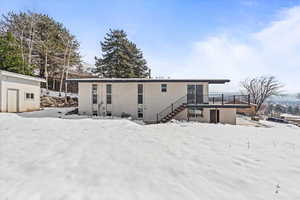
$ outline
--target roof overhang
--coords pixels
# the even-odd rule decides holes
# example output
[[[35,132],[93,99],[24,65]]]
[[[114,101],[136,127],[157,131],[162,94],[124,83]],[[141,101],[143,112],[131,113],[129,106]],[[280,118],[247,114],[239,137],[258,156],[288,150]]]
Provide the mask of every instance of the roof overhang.
[[[46,82],[46,80],[38,77],[35,77],[21,74],[10,72],[2,70],[0,70],[0,75],[11,77],[22,79],[34,81],[41,82]]]
[[[139,82],[188,82],[205,82],[211,84],[225,84],[226,82],[230,82],[230,80],[228,79],[160,79],[134,78],[109,78],[111,79],[105,78],[85,78],[81,79],[67,79],[68,82],[95,82],[110,83],[114,83]]]

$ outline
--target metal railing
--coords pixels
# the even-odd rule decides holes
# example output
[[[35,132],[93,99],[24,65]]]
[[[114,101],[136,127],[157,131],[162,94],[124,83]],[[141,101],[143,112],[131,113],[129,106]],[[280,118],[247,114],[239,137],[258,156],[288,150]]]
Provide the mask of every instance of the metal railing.
[[[187,95],[184,96],[180,98],[175,101],[158,113],[157,114],[157,122],[159,122],[165,117],[171,113],[176,109],[182,105],[186,104],[187,102]]]
[[[191,95],[195,98],[191,98],[190,94],[188,94],[180,98],[175,101],[158,113],[157,114],[157,122],[159,122],[165,117],[171,113],[176,109],[182,105],[204,105],[202,104],[211,105],[250,105],[250,95],[229,95],[216,93],[212,93],[208,95],[197,95],[199,96]]]

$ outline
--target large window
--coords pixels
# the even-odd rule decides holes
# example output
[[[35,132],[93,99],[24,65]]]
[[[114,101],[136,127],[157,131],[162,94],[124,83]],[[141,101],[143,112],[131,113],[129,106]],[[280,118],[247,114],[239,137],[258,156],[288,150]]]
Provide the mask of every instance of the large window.
[[[92,102],[93,104],[97,104],[97,86],[98,85],[94,84],[92,86]]]
[[[167,84],[161,84],[161,92],[167,92]]]
[[[201,108],[189,108],[188,111],[188,118],[194,118],[203,117],[203,109]]]
[[[112,104],[112,85],[111,84],[107,84],[106,87],[106,103],[108,104]]]
[[[143,104],[143,85],[142,84],[138,84],[138,104]]]
[[[187,103],[190,104],[203,104],[204,100],[203,102],[204,95],[203,97],[203,85],[187,85]]]

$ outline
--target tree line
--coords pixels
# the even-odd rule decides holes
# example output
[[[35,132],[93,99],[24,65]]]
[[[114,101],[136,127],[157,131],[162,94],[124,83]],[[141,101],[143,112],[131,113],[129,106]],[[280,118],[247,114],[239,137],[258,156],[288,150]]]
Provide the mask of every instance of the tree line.
[[[46,14],[35,13],[29,11],[16,13],[12,12],[2,16],[0,20],[0,69],[28,75],[38,75],[38,76],[46,79],[46,88],[48,88],[48,81],[49,77],[59,76],[61,81],[59,87],[61,92],[63,81],[70,68],[76,66],[80,65],[81,59],[79,51],[79,43],[77,40],[63,24],[58,22]]]
[[[36,75],[46,79],[46,89],[48,89],[49,79],[53,79],[59,77],[59,91],[62,91],[64,81],[68,76],[69,70],[74,70],[78,72],[84,72],[82,61],[79,49],[81,44],[72,33],[61,23],[49,16],[45,14],[28,11],[24,12],[10,12],[0,17],[0,69],[28,75]],[[108,33],[105,35],[104,40],[100,42],[101,50],[100,56],[95,58],[95,67],[92,71],[93,75],[105,78],[143,78],[151,76],[151,72],[147,65],[147,63],[143,56],[142,50],[138,48],[136,44],[129,40],[125,31],[118,29],[110,29]],[[244,80],[241,84],[242,90],[251,96],[251,102],[257,105],[255,113],[257,113],[265,102],[270,96],[281,94],[281,89],[283,86],[274,76],[260,76]],[[298,97],[300,100],[300,93]]]
[[[49,80],[55,77],[60,79],[59,91],[61,92],[63,87],[63,83],[71,69],[79,72],[83,72],[82,58],[79,51],[80,43],[72,33],[61,23],[49,16],[45,14],[28,11],[24,12],[10,12],[0,17],[0,69],[27,75],[35,75],[46,79],[46,88],[48,89]],[[133,42],[128,39],[124,30],[115,29],[109,31],[106,35],[103,42],[100,42],[102,53],[100,57],[95,57],[96,66],[92,71],[93,74],[105,78],[137,78],[148,77],[150,74],[146,61],[143,57],[143,53]]]

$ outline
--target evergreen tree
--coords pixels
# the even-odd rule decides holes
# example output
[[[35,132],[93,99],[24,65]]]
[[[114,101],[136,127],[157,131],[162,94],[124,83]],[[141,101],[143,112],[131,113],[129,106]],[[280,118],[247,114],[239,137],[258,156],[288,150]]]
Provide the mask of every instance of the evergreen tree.
[[[142,51],[137,48],[135,44],[127,39],[127,34],[122,30],[110,30],[106,35],[103,42],[101,42],[102,58],[95,57],[96,63],[96,68],[93,72],[97,74],[101,77],[112,78],[141,78],[149,76],[149,70],[147,66],[146,61],[143,57]]]
[[[287,113],[292,114],[293,112],[293,107],[292,106],[288,106]]]
[[[47,80],[48,78],[52,79],[60,76],[60,90],[61,90],[63,82],[66,78],[69,70],[81,63],[79,49],[79,43],[63,24],[58,22],[49,16],[41,13],[36,13],[28,11],[29,12],[21,12],[17,13],[11,12],[0,17],[0,35],[5,35],[9,32],[13,34],[17,45],[21,52],[21,56],[23,63],[27,63],[35,67],[35,73]]]
[[[297,105],[294,109],[294,114],[299,115],[300,114],[300,110],[298,106]]]
[[[24,62],[21,55],[21,51],[15,39],[12,34],[12,33],[9,32],[5,35],[0,36],[0,69],[8,71],[22,74],[31,75],[33,74],[33,69],[28,64]]]

